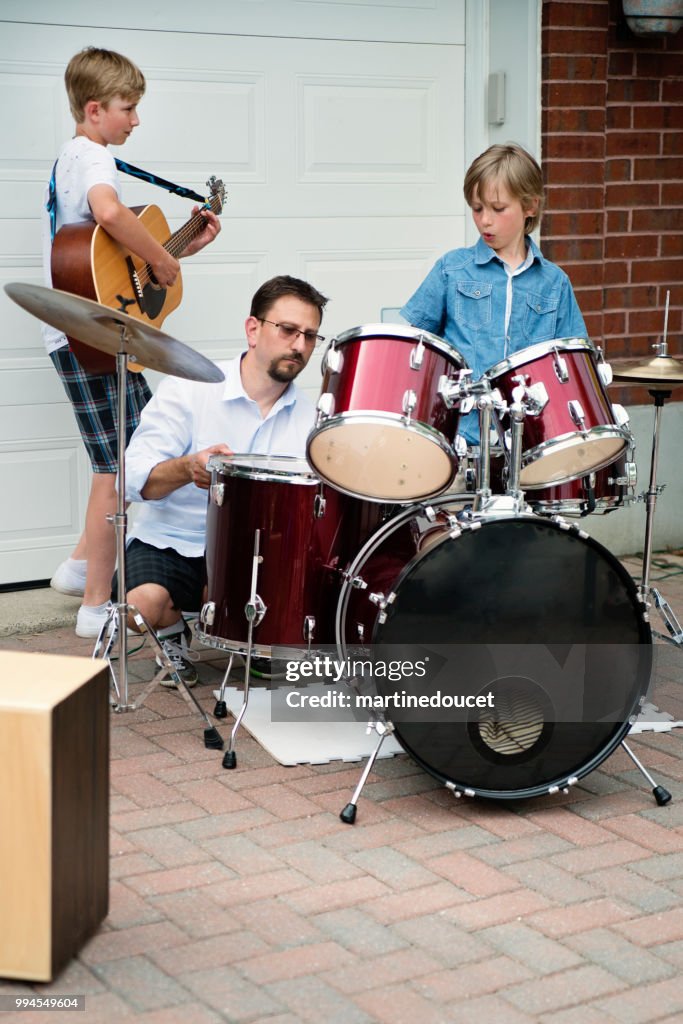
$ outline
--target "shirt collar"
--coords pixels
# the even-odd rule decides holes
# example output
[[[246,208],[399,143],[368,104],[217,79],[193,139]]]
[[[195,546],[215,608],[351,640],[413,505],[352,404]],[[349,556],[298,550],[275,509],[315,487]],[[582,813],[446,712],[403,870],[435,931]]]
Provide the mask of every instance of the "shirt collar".
[[[234,359],[220,365],[225,377],[223,393],[223,401],[232,401],[242,399],[248,402],[253,402],[243,387],[240,371],[241,360],[246,353],[242,353]],[[271,411],[295,404],[296,400],[296,388],[293,380],[278,399]]]
[[[501,263],[503,262],[491,248],[485,242],[480,236],[475,246],[475,262],[479,265],[485,265],[493,260],[496,260]],[[537,261],[544,264],[546,261],[538,247],[530,236],[525,236],[529,249],[533,255],[533,259],[531,262]]]

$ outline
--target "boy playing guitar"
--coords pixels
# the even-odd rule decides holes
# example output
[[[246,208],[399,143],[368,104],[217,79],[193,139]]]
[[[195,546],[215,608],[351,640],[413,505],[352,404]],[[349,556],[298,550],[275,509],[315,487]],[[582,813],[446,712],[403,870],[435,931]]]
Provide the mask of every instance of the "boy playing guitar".
[[[193,210],[204,224],[178,252],[172,252],[146,227],[145,221],[121,202],[121,190],[115,161],[107,147],[123,145],[139,122],[137,106],[145,90],[145,77],[131,60],[112,51],[89,47],[75,55],[66,67],[65,82],[71,110],[76,123],[75,136],[61,148],[53,174],[54,188],[47,188],[43,223],[45,283],[51,285],[52,238],[62,225],[94,223],[149,270],[155,287],[171,289],[179,276],[179,258],[195,253],[214,240],[221,228],[213,208]],[[115,561],[115,533],[107,517],[116,513],[115,484],[117,461],[115,381],[111,374],[89,373],[78,363],[63,333],[43,324],[45,345],[73,406],[93,470],[84,531],[70,559],[60,565],[51,582],[58,591],[84,596],[75,627],[78,636],[96,637],[105,619]],[[151,392],[142,374],[128,374],[127,379],[127,439],[131,436]],[[126,310],[134,315],[132,303]]]

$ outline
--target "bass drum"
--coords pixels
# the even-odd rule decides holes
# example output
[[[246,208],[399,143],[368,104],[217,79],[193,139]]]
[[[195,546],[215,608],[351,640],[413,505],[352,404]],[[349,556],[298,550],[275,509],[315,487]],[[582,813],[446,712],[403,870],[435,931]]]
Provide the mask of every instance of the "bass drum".
[[[606,549],[575,527],[530,515],[473,521],[458,516],[451,497],[431,506],[413,506],[386,523],[361,549],[340,595],[336,619],[338,653],[351,662],[360,648],[367,656],[369,643],[374,664],[432,662],[439,678],[395,682],[373,676],[374,692],[401,745],[419,765],[458,794],[496,798],[528,798],[565,788],[597,767],[624,738],[647,690],[651,670],[652,634],[633,579]],[[492,695],[494,707],[471,707],[457,712],[404,710],[394,696],[402,687],[430,708],[458,707],[463,694]]]

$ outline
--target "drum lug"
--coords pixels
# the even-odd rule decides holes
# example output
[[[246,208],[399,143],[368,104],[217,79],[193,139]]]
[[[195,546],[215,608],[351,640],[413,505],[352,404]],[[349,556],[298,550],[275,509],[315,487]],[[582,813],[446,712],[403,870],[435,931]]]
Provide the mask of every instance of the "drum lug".
[[[564,785],[555,785],[548,788],[548,795],[554,795],[560,792],[567,795],[571,786],[575,785],[578,781],[578,777],[570,777],[565,781]]]
[[[404,393],[402,403],[402,408],[405,415],[407,425],[410,421],[411,415],[417,404],[417,395],[415,391],[411,389],[407,389]]]
[[[553,349],[553,361],[555,373],[560,383],[567,383],[570,379],[566,360],[558,353],[557,349]]]
[[[332,346],[326,352],[323,363],[323,373],[328,372],[333,374],[341,371],[343,364],[343,356],[342,352]]]
[[[603,385],[608,387],[613,381],[613,373],[611,365],[605,361],[602,349],[598,346],[596,349],[598,360],[597,371]]]
[[[319,519],[324,517],[326,509],[327,500],[321,493],[315,494],[314,503],[314,518]]]
[[[219,483],[221,484],[212,484],[210,487],[210,494],[212,503],[220,507],[223,505],[225,488],[225,484]]]
[[[328,392],[324,392],[319,398],[317,403],[318,417],[318,422],[334,414],[334,396]]]
[[[579,401],[575,399],[570,399],[567,404],[569,413],[573,421],[584,436],[587,436],[584,411]]]
[[[203,604],[200,614],[200,621],[207,626],[211,626],[214,624],[215,616],[215,602],[210,601]]]
[[[304,620],[303,631],[303,635],[304,641],[308,644],[309,648],[314,636],[316,621],[315,616],[311,615],[307,615]]]
[[[425,347],[423,337],[420,335],[418,343],[410,352],[410,368],[414,370],[419,370],[422,366],[424,358]]]
[[[630,422],[629,414],[621,404],[613,403],[611,407],[616,424],[620,427],[628,427]]]

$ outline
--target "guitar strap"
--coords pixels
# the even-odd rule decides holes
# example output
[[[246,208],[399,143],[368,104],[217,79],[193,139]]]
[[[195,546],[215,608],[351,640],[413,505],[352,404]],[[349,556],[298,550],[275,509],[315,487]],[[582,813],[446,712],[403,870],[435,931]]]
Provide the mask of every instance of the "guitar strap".
[[[122,172],[162,188],[183,198],[187,198],[206,206],[207,202],[205,198],[197,193],[183,186],[177,185],[149,172],[129,164],[115,157],[116,168]],[[56,184],[57,159],[53,166],[48,188],[48,199],[46,205],[50,218],[51,241],[53,243],[56,231],[57,209]]]

